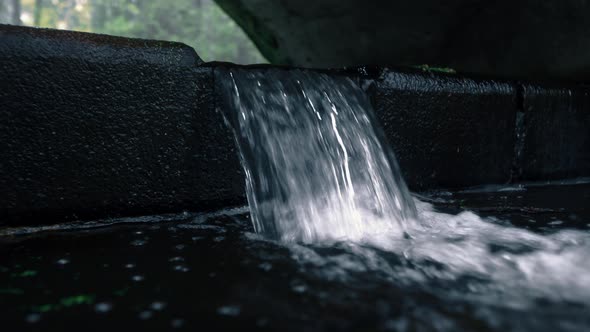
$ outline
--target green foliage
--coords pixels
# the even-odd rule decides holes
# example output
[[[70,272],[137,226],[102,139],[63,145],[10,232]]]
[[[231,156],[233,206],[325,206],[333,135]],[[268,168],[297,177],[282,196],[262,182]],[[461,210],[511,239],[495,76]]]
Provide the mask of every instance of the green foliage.
[[[206,61],[227,61],[239,63],[262,63],[266,62],[254,45],[235,22],[224,13],[213,0],[40,0],[22,0],[23,24],[33,25],[36,19],[41,27],[55,28],[100,33],[137,38],[156,39],[182,42],[195,48],[200,57]]]

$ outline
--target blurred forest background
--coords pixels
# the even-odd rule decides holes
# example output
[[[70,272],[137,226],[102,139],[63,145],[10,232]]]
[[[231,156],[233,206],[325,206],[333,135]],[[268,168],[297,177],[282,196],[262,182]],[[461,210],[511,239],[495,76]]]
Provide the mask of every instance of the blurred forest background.
[[[82,31],[130,37],[176,41],[192,46],[204,61],[228,61],[242,64],[267,63],[258,50],[237,24],[212,0],[0,0],[0,23]]]

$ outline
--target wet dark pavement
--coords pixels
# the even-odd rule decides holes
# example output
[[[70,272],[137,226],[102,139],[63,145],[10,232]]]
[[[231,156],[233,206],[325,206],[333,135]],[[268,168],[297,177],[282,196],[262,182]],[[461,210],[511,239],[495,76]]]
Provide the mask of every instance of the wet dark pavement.
[[[364,248],[352,247],[345,243],[330,246],[288,245],[262,239],[254,233],[246,209],[233,209],[210,217],[185,214],[164,218],[128,219],[125,223],[101,227],[57,229],[33,233],[30,229],[6,229],[0,239],[0,310],[4,331],[28,330],[93,331],[109,329],[176,329],[247,330],[251,329],[291,331],[312,330],[457,331],[583,330],[590,327],[588,304],[539,298],[537,305],[523,308],[506,306],[493,294],[486,295],[489,301],[471,300],[471,288],[483,283],[470,275],[450,281],[427,278],[425,283],[411,282],[384,271],[398,267],[428,276],[428,266],[414,266],[402,256],[376,249],[370,249],[386,262],[386,266],[373,266],[356,253]],[[456,192],[433,192],[421,196],[442,211],[457,213],[466,208],[482,216],[494,217],[488,222],[508,224],[544,234],[570,228],[590,233],[590,184],[570,184],[564,185],[488,188]]]

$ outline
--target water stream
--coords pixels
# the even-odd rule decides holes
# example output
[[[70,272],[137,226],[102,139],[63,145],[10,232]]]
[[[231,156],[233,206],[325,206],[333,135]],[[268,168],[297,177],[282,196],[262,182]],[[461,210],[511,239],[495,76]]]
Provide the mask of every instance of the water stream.
[[[295,257],[322,267],[332,258],[314,254],[297,242],[329,247],[337,243],[344,244],[365,258],[364,264],[380,267],[380,272],[391,273],[397,282],[456,281],[466,277],[480,281],[461,295],[500,306],[526,308],[533,306],[540,299],[590,304],[590,233],[577,230],[564,230],[548,234],[541,234],[494,222],[493,218],[482,218],[467,210],[456,215],[439,213],[430,205],[411,196],[401,176],[394,156],[384,141],[368,100],[356,82],[344,77],[330,77],[324,74],[295,70],[246,71],[238,69],[221,69],[218,75],[223,85],[227,104],[222,107],[225,117],[234,131],[246,176],[247,194],[255,230],[268,238],[291,242]],[[389,252],[411,262],[411,267],[390,272],[374,250]],[[336,265],[351,266],[351,262],[338,257]]]
[[[270,238],[292,241],[315,242],[329,240],[361,240],[382,232],[403,234],[416,224],[416,207],[400,174],[395,157],[383,140],[373,118],[366,95],[355,82],[345,77],[333,78],[313,72],[273,70],[264,73],[235,70],[225,72],[226,79],[222,79],[228,103],[225,114],[235,133],[246,177],[247,195],[256,231]]]

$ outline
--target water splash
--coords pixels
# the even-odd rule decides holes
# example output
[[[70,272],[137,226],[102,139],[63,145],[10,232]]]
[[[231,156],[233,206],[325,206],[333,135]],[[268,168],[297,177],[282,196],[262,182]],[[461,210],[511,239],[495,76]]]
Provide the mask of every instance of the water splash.
[[[255,230],[269,238],[332,246],[336,240],[346,244],[348,256],[318,255],[312,248],[295,244],[290,245],[295,259],[330,278],[346,276],[346,271],[371,271],[388,275],[397,283],[458,280],[462,278],[474,278],[480,281],[458,296],[479,296],[480,300],[515,307],[531,307],[538,298],[590,304],[590,261],[586,257],[590,249],[590,233],[568,230],[548,235],[542,235],[518,228],[498,225],[469,212],[452,215],[437,212],[429,204],[412,199],[401,176],[394,157],[383,140],[373,118],[370,104],[353,80],[297,70],[244,71],[220,69],[217,74],[227,104],[223,106],[226,118],[234,131],[246,174],[248,198]],[[382,250],[404,258],[410,266],[391,266],[380,258]]]
[[[382,232],[401,236],[415,225],[416,209],[399,171],[395,158],[383,140],[371,113],[371,106],[364,92],[351,79],[344,77],[330,77],[326,75],[302,70],[282,70],[248,71],[237,69],[219,69],[218,76],[226,100],[225,115],[235,134],[246,176],[248,201],[256,231],[274,239],[309,242],[332,240],[361,240]]]

